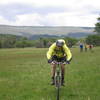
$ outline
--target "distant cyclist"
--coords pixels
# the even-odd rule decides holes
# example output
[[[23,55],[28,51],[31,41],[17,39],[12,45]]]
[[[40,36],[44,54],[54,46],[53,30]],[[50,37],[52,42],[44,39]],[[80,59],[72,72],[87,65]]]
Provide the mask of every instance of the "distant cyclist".
[[[69,64],[72,58],[72,55],[64,40],[62,39],[60,39],[58,40],[50,46],[48,51],[47,54],[48,63],[51,63],[52,71],[52,80],[51,85],[54,85],[54,78],[55,74],[56,64],[52,63],[54,61],[61,62],[65,62]],[[64,81],[65,69],[65,64],[61,64],[61,69],[62,79],[62,83],[61,81],[62,85],[64,85]]]

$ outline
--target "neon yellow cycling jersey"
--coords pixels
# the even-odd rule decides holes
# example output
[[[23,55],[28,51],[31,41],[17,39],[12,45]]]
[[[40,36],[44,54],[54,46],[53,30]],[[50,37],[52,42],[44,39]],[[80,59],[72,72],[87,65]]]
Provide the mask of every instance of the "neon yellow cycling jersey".
[[[56,43],[53,43],[50,47],[48,52],[47,53],[47,59],[51,59],[53,55],[55,55],[59,58],[66,56],[66,59],[69,61],[72,57],[72,55],[69,49],[64,42],[63,48],[62,46],[61,48],[60,48],[56,46]]]

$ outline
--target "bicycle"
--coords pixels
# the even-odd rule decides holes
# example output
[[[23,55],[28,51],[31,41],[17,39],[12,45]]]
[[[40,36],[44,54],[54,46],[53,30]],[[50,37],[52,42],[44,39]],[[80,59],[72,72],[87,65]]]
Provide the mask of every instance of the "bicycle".
[[[62,87],[62,82],[61,84],[62,80],[61,67],[60,68],[61,64],[67,64],[64,62],[58,62],[54,61],[54,62],[51,63],[57,64],[57,67],[55,72],[54,83],[57,89],[57,100],[59,100],[59,95],[61,85]]]

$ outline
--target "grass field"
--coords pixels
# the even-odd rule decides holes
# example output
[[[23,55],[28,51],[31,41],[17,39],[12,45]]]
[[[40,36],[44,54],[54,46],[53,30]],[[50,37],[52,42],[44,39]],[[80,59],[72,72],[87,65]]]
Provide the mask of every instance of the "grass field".
[[[23,49],[1,49],[0,52],[0,100],[56,100],[56,91],[55,87],[50,85],[50,75],[51,71],[50,70],[50,66],[47,62],[46,55],[46,53],[48,49],[25,48]],[[100,47],[96,47],[98,48],[94,48],[94,52],[89,52],[91,51],[80,53],[77,47],[72,49],[71,50],[73,54],[73,59],[70,65],[66,65],[65,87],[62,87],[60,93],[60,100],[100,100]]]

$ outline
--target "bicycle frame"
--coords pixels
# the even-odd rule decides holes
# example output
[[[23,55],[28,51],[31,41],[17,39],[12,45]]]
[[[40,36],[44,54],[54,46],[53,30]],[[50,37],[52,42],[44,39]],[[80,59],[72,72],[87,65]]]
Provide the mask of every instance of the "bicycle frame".
[[[60,87],[61,85],[61,65],[58,61],[56,68],[55,75],[55,85],[56,87]]]

